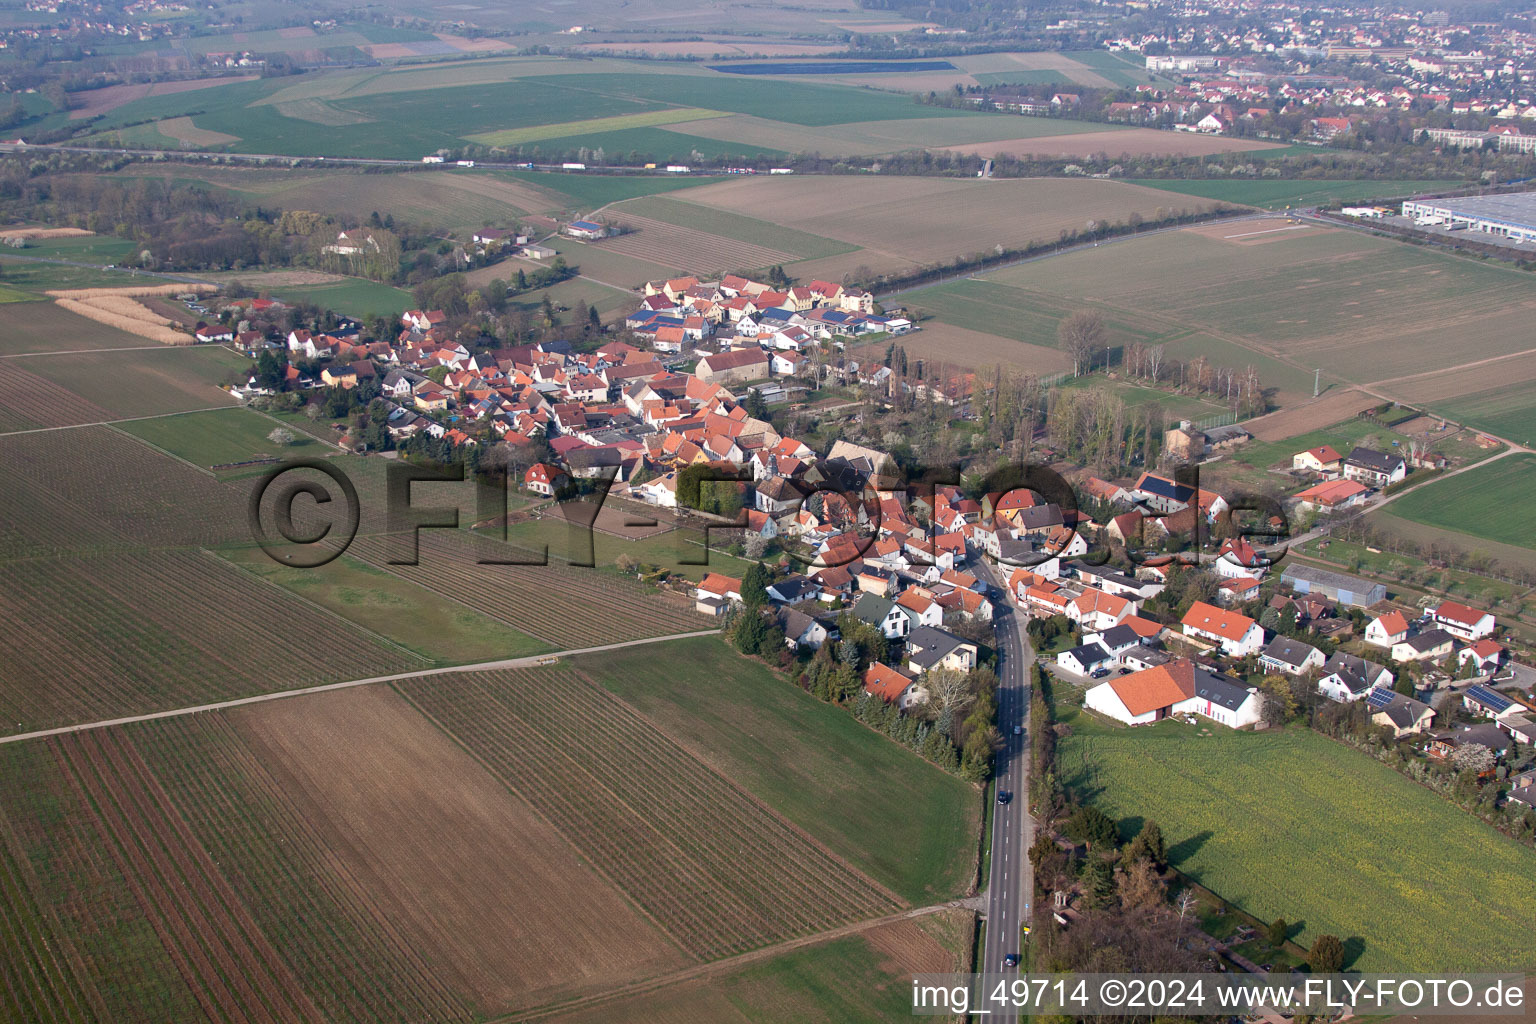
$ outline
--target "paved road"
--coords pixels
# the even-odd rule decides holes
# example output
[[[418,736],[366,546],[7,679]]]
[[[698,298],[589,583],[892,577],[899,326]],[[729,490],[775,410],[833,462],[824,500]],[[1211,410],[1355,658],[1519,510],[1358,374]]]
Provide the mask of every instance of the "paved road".
[[[995,761],[996,788],[1013,795],[1008,804],[994,804],[989,878],[987,884],[987,930],[979,972],[1002,972],[1004,956],[1021,951],[1021,927],[1026,923],[1034,886],[1028,851],[1033,842],[1034,826],[1027,812],[1028,799],[1030,670],[1035,656],[1024,632],[1024,623],[1004,597],[997,603],[994,621],[998,645],[999,704],[998,723],[1005,742]],[[990,565],[978,565],[978,574],[1000,592],[1004,586]],[[1013,734],[1015,724],[1023,729],[1020,735]]]
[[[219,702],[17,734],[0,737],[0,744],[11,743],[46,737],[140,722],[221,710],[269,701],[381,683],[446,674],[532,667],[543,659],[572,656],[716,634],[718,628],[596,646],[465,665],[416,670],[381,676],[357,679],[297,689],[273,692]]]

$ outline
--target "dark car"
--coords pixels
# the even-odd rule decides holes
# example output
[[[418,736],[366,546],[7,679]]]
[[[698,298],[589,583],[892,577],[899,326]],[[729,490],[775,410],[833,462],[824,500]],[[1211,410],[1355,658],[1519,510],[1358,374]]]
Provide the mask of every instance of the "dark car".
[[[1091,673],[1091,678],[1102,678],[1110,674],[1110,669],[1102,667],[1095,670]]]
[[[1005,955],[1003,962],[1003,967],[1008,968],[1017,967],[1020,962],[1019,954],[1013,953]]]
[[[1000,804],[1006,804],[1010,802],[1012,797],[1011,793],[1000,789],[997,793],[997,802]]]

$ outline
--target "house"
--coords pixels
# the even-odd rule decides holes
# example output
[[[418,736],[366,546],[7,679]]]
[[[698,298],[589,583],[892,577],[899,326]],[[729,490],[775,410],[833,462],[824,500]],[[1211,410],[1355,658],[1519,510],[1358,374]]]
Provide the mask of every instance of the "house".
[[[1191,485],[1183,484],[1151,472],[1144,472],[1130,492],[1131,497],[1138,503],[1156,512],[1170,514],[1188,507],[1196,498],[1197,488]]]
[[[1433,620],[1438,627],[1463,640],[1469,642],[1491,637],[1496,629],[1496,619],[1492,614],[1480,611],[1454,601],[1444,601],[1432,613]]]
[[[768,585],[765,589],[770,600],[781,604],[792,605],[809,600],[815,600],[821,597],[821,586],[815,581],[801,574],[792,574]]]
[[[1264,649],[1258,662],[1264,671],[1281,673],[1298,676],[1308,671],[1322,669],[1326,661],[1321,651],[1301,641],[1278,635]]]
[[[1406,463],[1401,457],[1379,452],[1362,447],[1355,447],[1345,459],[1342,470],[1345,479],[1356,481],[1373,488],[1384,487],[1404,479],[1407,471]]]
[[[1463,672],[1469,668],[1479,673],[1495,672],[1504,662],[1507,656],[1507,650],[1495,641],[1485,638],[1462,649],[1458,654],[1458,665]]]
[[[1336,475],[1342,471],[1343,456],[1330,445],[1322,445],[1293,455],[1292,470],[1327,475]]]
[[[525,473],[523,484],[526,490],[551,498],[558,492],[569,486],[570,480],[567,474],[558,468],[541,462],[530,467]]]
[[[877,662],[870,665],[863,676],[863,687],[865,691],[889,704],[895,704],[900,710],[905,710],[914,704],[923,702],[927,695],[916,687],[915,679],[898,669]]]
[[[1371,721],[1373,725],[1391,729],[1394,738],[1420,733],[1429,728],[1435,716],[1434,711],[1425,703],[1383,687],[1374,687],[1366,696],[1367,705],[1371,710]]]
[[[697,600],[712,599],[724,603],[741,603],[741,580],[712,572],[705,574],[696,589],[695,596]]]
[[[1096,643],[1102,646],[1118,661],[1123,661],[1123,655],[1145,645],[1146,641],[1132,626],[1123,623],[1097,633],[1084,632],[1084,644]]]
[[[1263,629],[1252,619],[1239,613],[1196,601],[1181,621],[1184,635],[1219,646],[1229,657],[1240,658],[1257,652],[1263,644]]]
[[[1390,649],[1392,659],[1397,662],[1418,661],[1439,661],[1451,655],[1454,644],[1453,636],[1442,629],[1432,629],[1405,638],[1393,644]]]
[[[1485,717],[1498,719],[1511,713],[1519,713],[1520,707],[1513,699],[1502,693],[1487,686],[1479,684],[1469,687],[1463,694],[1463,706],[1471,713]]]
[[[1295,498],[1300,509],[1306,511],[1314,509],[1325,512],[1333,512],[1362,505],[1370,492],[1367,487],[1355,480],[1331,480],[1316,484],[1298,493]]]
[[[1090,642],[1067,651],[1059,653],[1056,660],[1057,665],[1079,675],[1086,676],[1102,668],[1106,669],[1112,666],[1116,660],[1114,654],[1099,642]]]
[[[1212,566],[1217,575],[1229,579],[1239,579],[1258,580],[1266,574],[1272,562],[1266,557],[1261,555],[1244,536],[1226,539],[1219,549]]]
[[[1366,627],[1363,638],[1367,643],[1383,647],[1390,647],[1406,638],[1408,631],[1406,619],[1400,611],[1394,610],[1372,620]]]
[[[1282,571],[1282,580],[1297,594],[1319,594],[1341,604],[1368,607],[1386,599],[1386,585],[1358,577],[1293,562]]]
[[[969,673],[976,666],[978,657],[978,646],[945,630],[933,627],[919,626],[911,631],[906,646],[908,669],[919,673],[938,668],[947,668]]]
[[[1186,658],[1176,660],[1126,675],[1114,677],[1089,690],[1084,699],[1085,707],[1128,725],[1150,724],[1176,714],[1198,714],[1233,728],[1252,726],[1261,721],[1263,700],[1257,689],[1210,671]]]
[[[1113,595],[1089,586],[1077,597],[1070,600],[1066,608],[1066,614],[1081,625],[1084,631],[1103,631],[1119,624],[1136,611],[1136,605],[1126,598]]]
[[[1361,699],[1375,686],[1391,687],[1394,678],[1391,672],[1379,665],[1353,655],[1339,652],[1331,656],[1323,668],[1324,675],[1318,680],[1317,689],[1324,695],[1337,702],[1347,702]]]
[[[792,608],[780,607],[775,611],[775,620],[785,634],[787,645],[793,649],[819,649],[828,639],[832,633],[822,621],[815,617]]]
[[[896,603],[908,611],[915,625],[924,626],[940,626],[943,622],[944,608],[934,598],[931,592],[922,587],[911,587],[901,593],[896,599]]]
[[[851,612],[856,618],[879,629],[887,639],[897,639],[907,637],[912,628],[912,621],[906,610],[887,598],[870,593],[863,593],[852,607]]]

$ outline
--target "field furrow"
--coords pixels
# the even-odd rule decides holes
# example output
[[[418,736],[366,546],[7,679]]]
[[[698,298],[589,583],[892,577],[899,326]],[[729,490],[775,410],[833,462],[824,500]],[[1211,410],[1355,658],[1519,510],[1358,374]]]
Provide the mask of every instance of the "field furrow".
[[[532,803],[694,954],[715,958],[893,910],[899,902],[655,729],[645,719],[583,677],[564,669],[541,669],[402,684],[401,689],[515,791]]]
[[[336,870],[323,844],[286,797],[279,783],[258,761],[223,715],[211,715],[147,723],[135,728],[135,742],[202,845],[226,868],[231,884],[266,933],[281,941],[286,958],[333,1020],[364,1022],[467,1019],[470,1012],[372,901],[359,881]]]

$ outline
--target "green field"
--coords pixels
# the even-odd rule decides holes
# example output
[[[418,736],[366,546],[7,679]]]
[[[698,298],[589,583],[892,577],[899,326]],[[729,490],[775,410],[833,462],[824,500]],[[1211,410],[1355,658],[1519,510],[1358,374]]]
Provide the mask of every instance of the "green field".
[[[1232,453],[1230,458],[1258,469],[1267,469],[1273,466],[1282,466],[1288,470],[1293,455],[1326,444],[1347,456],[1352,448],[1360,445],[1388,451],[1395,440],[1401,448],[1406,436],[1363,419],[1351,418],[1335,424],[1279,441],[1267,442],[1256,439],[1246,443]]]
[[[124,418],[151,416],[234,405],[234,400],[217,386],[231,377],[250,370],[251,360],[219,345],[191,347],[170,347],[121,352],[101,351],[32,357],[25,360],[25,368]]]
[[[1197,396],[1178,394],[1124,380],[1110,380],[1100,375],[1066,379],[1057,386],[1062,389],[1092,387],[1108,391],[1121,399],[1128,410],[1154,404],[1161,406],[1171,426],[1176,426],[1178,420],[1185,419],[1195,421],[1229,412],[1226,405]]]
[[[1465,536],[1461,538],[1447,538],[1475,548],[1479,538],[1536,550],[1536,535],[1532,531],[1529,511],[1536,498],[1536,454],[1516,453],[1442,481],[1434,481],[1410,492],[1390,505],[1391,515]]]
[[[912,998],[909,978],[915,965],[894,963],[888,952],[875,947],[867,935],[861,934],[807,946],[714,976],[701,984],[683,983],[604,1004],[599,1008],[554,1017],[554,1024],[650,1024],[661,1021],[692,1021],[722,1024],[885,1024],[911,1015]],[[915,925],[935,938],[961,964],[970,950],[954,948],[965,944],[970,931],[937,915],[917,919]]]
[[[295,432],[295,444],[280,449],[267,436],[280,425],[272,419],[252,409],[232,408],[225,410],[198,412],[133,421],[122,425],[121,429],[163,450],[203,468],[239,462],[262,456],[307,457],[318,453],[320,448],[313,438]]]
[[[771,223],[730,211],[660,196],[650,196],[627,202],[611,211],[615,217],[621,217],[627,212],[672,224],[792,253],[804,259],[828,257],[856,251],[858,246]]]
[[[1300,727],[1269,733],[1235,732],[1216,725],[1190,726],[1174,721],[1135,730],[1107,728],[1080,712],[1070,717],[1074,734],[1061,745],[1061,774],[1070,787],[1121,819],[1122,833],[1134,833],[1143,819],[1156,819],[1167,837],[1171,862],[1187,875],[1263,921],[1283,917],[1302,930],[1296,940],[1305,948],[1320,933],[1339,935],[1352,955],[1348,968],[1366,971],[1523,970],[1536,966],[1536,939],[1524,923],[1536,918],[1536,892],[1509,882],[1536,874],[1536,852],[1502,836],[1456,806],[1355,750]]]
[[[961,895],[972,881],[980,820],[980,798],[975,787],[946,774],[857,722],[850,714],[819,701],[756,662],[743,659],[716,637],[674,641],[663,658],[643,647],[584,658],[576,663],[668,733],[857,867],[918,906]]]
[[[1168,179],[1125,179],[1130,183],[1201,198],[1273,209],[1293,205],[1297,206],[1403,197],[1421,193],[1442,191],[1464,187],[1466,183],[1441,180],[1302,180],[1267,179],[1256,180],[1216,179],[1174,180]]]
[[[474,609],[445,600],[420,586],[360,560],[344,556],[316,569],[295,569],[278,564],[260,550],[224,551],[224,557],[266,580],[440,665],[465,664],[544,653],[552,648]]]
[[[641,113],[617,115],[606,117],[521,128],[502,129],[466,136],[469,140],[491,146],[513,146],[550,139],[641,127],[656,127],[687,121],[727,116],[724,112],[700,108],[682,107]]]
[[[1536,446],[1536,389],[1528,382],[1489,388],[1472,395],[1444,401],[1427,403],[1433,410],[1463,424],[1507,438],[1524,445]]]
[[[365,318],[377,315],[396,315],[413,306],[414,301],[409,291],[384,284],[360,279],[353,279],[346,282],[322,285],[281,287],[272,289],[273,297],[287,301],[306,302],[354,317]]]
[[[568,197],[574,207],[591,208],[642,196],[684,189],[725,180],[718,176],[634,177],[527,171],[496,172],[498,176],[535,185]]]

